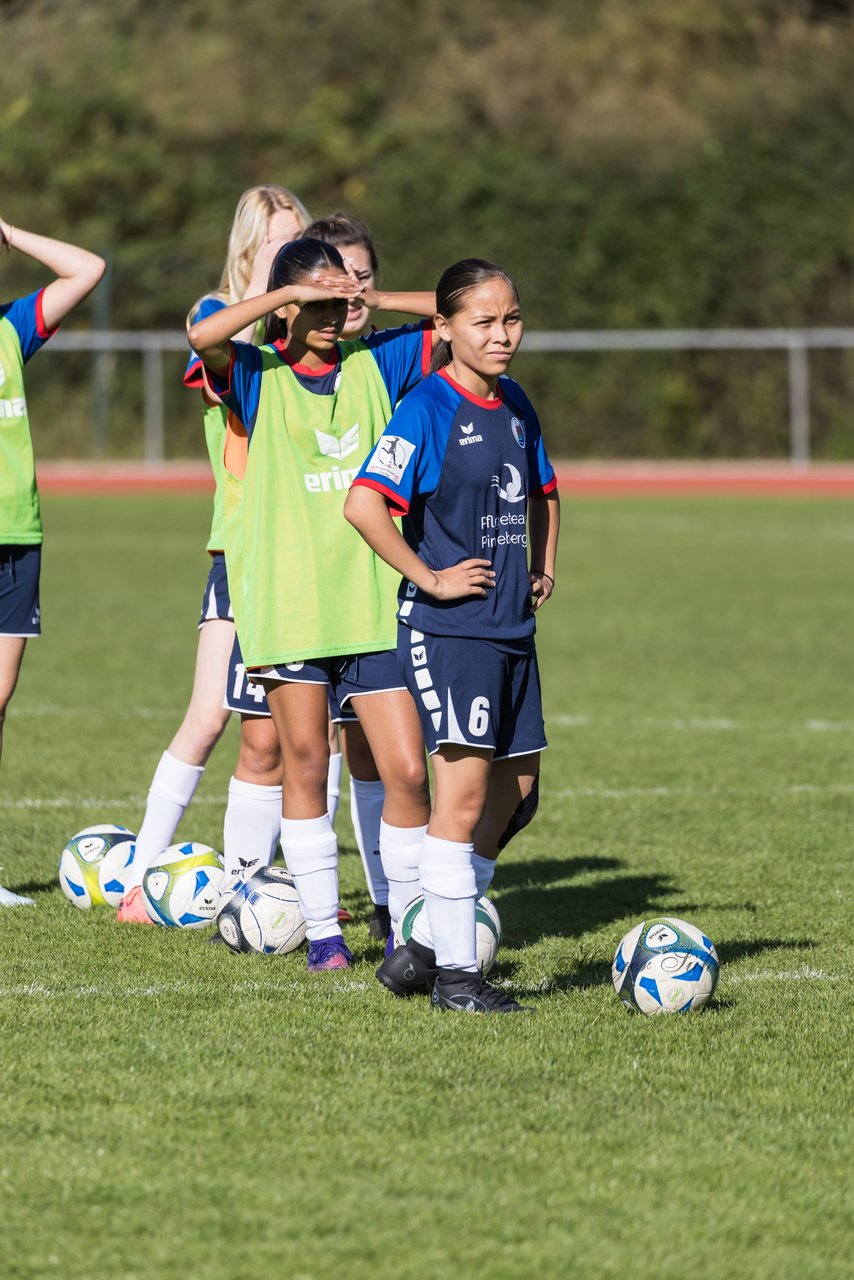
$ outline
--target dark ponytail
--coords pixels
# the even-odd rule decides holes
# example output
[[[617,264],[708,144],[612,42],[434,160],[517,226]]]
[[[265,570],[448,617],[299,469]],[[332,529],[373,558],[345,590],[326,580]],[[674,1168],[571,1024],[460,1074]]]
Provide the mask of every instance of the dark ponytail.
[[[443,272],[436,289],[437,314],[449,319],[463,307],[465,296],[470,290],[494,278],[502,279],[511,287],[518,298],[518,291],[514,282],[500,266],[483,259],[467,258],[454,264]],[[430,371],[435,372],[447,365],[452,359],[451,343],[439,339],[433,349]]]
[[[305,229],[304,236],[314,238],[339,248],[358,245],[366,250],[374,274],[378,274],[379,266],[378,259],[372,235],[366,224],[356,216],[342,211],[338,211],[325,218],[316,219]]]
[[[272,265],[267,284],[268,292],[303,281],[316,272],[332,269],[344,270],[343,259],[336,248],[318,239],[303,237],[285,244],[279,251]],[[265,319],[264,343],[269,343],[287,338],[287,321],[271,312]]]

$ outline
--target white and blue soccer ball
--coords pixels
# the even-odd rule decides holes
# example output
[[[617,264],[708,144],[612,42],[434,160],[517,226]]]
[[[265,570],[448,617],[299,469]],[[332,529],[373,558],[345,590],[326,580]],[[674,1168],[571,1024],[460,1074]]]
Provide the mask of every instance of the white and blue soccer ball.
[[[628,1009],[650,1015],[666,1013],[684,1013],[701,1009],[709,1002],[716,988],[720,964],[714,944],[698,927],[678,918],[663,917],[642,921],[625,935],[617,948],[612,967],[612,979],[617,994]]]
[[[502,939],[502,928],[499,915],[493,903],[484,895],[477,900],[475,912],[476,928],[476,955],[478,967],[483,975],[489,974],[495,964],[498,949]],[[410,939],[415,920],[424,907],[425,900],[422,894],[409,903],[399,920],[395,932],[394,945],[398,947]]]
[[[95,905],[119,906],[124,893],[127,874],[134,860],[136,835],[123,826],[100,824],[83,829],[69,840],[62,852],[59,864],[59,881],[63,894],[78,908],[87,909]]]
[[[142,883],[142,898],[150,918],[155,924],[176,928],[204,928],[212,922],[219,909],[224,867],[222,855],[207,845],[189,842],[170,846],[146,871]]]
[[[305,940],[306,924],[301,912],[295,884],[288,872],[278,867],[265,867],[239,883],[229,893],[216,922],[223,940],[234,951],[280,956],[294,950]]]

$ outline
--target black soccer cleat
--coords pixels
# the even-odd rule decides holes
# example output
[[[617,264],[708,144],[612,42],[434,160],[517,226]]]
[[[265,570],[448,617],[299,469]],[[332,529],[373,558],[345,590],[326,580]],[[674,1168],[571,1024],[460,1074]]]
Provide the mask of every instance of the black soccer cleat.
[[[457,971],[443,970],[438,972],[431,994],[431,1002],[434,1009],[444,1009],[473,1014],[490,1014],[529,1013],[534,1011],[532,1007],[522,1005],[490,984],[479,974]]]
[[[426,947],[411,938],[409,941],[396,948],[386,958],[377,970],[376,975],[379,981],[396,996],[405,997],[415,994],[430,994],[438,972],[434,950]]]
[[[391,933],[391,919],[388,906],[383,904],[374,904],[374,909],[368,925],[368,930],[371,937],[382,942],[386,942]]]

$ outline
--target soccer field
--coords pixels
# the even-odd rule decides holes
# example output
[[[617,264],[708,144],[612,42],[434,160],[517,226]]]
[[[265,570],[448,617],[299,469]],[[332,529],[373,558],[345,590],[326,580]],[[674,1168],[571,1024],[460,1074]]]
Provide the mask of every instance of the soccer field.
[[[0,883],[35,896],[36,907],[0,912],[0,1215],[3,1277],[326,1280],[625,1276],[713,1280],[834,1280],[851,1274],[850,1162],[852,963],[854,513],[842,500],[580,500],[565,503],[558,593],[540,616],[540,647],[548,737],[538,818],[509,848],[490,892],[505,926],[499,968],[506,985],[537,1008],[529,1019],[436,1015],[425,1000],[395,1001],[373,980],[381,949],[366,932],[370,909],[345,805],[339,813],[342,897],[357,918],[346,932],[358,963],[347,973],[308,976],[303,952],[277,959],[234,955],[194,934],[116,925],[112,911],[77,912],[60,894],[55,869],[66,837],[99,820],[138,827],[150,778],[188,700],[205,561],[207,497],[47,498],[42,640],[31,644],[8,719],[0,789]],[[723,965],[715,1004],[697,1016],[650,1019],[627,1015],[610,986],[610,964],[618,939],[635,921],[667,913],[698,923],[716,943]],[[234,724],[214,755],[180,835],[220,846],[225,794],[238,743]]]

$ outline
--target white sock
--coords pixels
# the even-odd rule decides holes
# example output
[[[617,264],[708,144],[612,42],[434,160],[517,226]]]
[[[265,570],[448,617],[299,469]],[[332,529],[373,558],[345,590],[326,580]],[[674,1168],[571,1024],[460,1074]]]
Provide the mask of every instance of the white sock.
[[[191,801],[204,771],[204,766],[195,766],[182,762],[165,750],[159,762],[150,786],[144,819],[136,841],[136,851],[126,879],[126,892],[141,883],[146,870],[161,853],[172,844],[174,835],[179,823]]]
[[[420,869],[421,886],[425,896],[438,967],[477,973],[475,926],[475,908],[477,888],[472,861],[473,845],[444,840],[426,835],[423,842]]]
[[[471,861],[475,876],[477,896],[479,898],[485,894],[491,883],[495,872],[496,862],[473,853]],[[424,946],[433,949],[433,941],[428,912],[423,909],[414,919],[411,937]]]
[[[343,756],[341,752],[330,754],[327,781],[327,808],[330,824],[334,827],[339,803]]]
[[[496,867],[496,860],[488,859],[473,852],[472,857],[472,864],[475,875],[477,894],[478,898],[486,894],[487,890],[490,886],[494,876]]]
[[[350,778],[350,796],[351,818],[357,845],[362,861],[371,900],[375,904],[388,904],[389,892],[388,880],[384,871],[379,849],[381,817],[385,796],[383,783],[357,780]]]
[[[341,929],[338,920],[338,861],[337,840],[328,815],[312,819],[300,820],[281,819],[281,841],[287,867],[295,882],[309,942],[340,935]]]
[[[396,926],[407,905],[418,895],[420,890],[418,873],[422,843],[426,832],[426,826],[410,828],[398,828],[381,821],[379,843],[382,865],[388,884],[388,904],[392,925]]]
[[[232,777],[229,784],[228,801],[224,822],[223,843],[225,869],[224,892],[239,879],[247,879],[256,871],[272,863],[280,837],[281,823],[282,787],[253,784]]]

